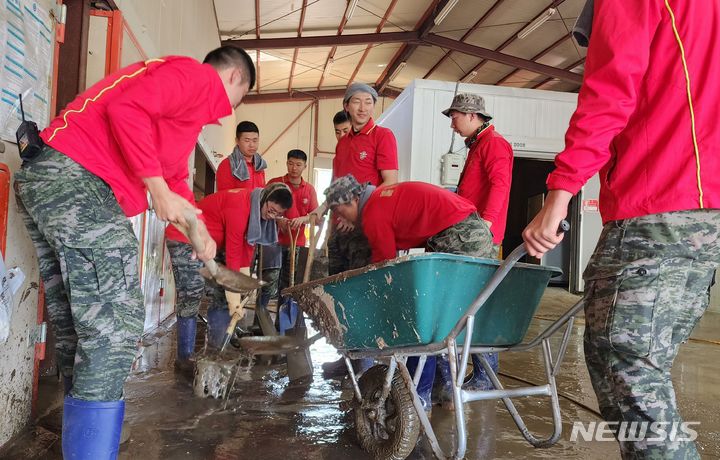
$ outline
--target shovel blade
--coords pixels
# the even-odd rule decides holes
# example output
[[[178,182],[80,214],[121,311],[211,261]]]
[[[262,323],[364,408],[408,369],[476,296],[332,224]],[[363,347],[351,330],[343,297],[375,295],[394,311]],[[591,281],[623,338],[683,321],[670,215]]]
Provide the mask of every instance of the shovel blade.
[[[224,266],[218,264],[218,270],[214,277],[206,267],[201,268],[200,271],[201,275],[206,279],[213,281],[224,289],[232,292],[241,293],[252,291],[261,287],[266,283],[238,272],[231,270]]]

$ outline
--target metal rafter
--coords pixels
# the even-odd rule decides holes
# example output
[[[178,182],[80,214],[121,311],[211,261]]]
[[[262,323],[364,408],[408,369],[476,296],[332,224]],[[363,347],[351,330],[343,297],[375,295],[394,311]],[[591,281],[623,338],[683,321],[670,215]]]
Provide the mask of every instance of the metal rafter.
[[[401,62],[406,62],[407,60],[417,48],[418,44],[410,44],[406,43],[398,50],[390,64],[385,69],[376,82],[376,87],[382,90],[388,85],[390,78],[398,67]],[[415,30],[418,38],[422,39],[429,34],[430,30],[434,27],[434,19],[438,12],[442,10],[450,0],[435,0],[426,11],[421,19],[416,25]]]
[[[472,35],[488,18],[505,0],[497,0],[479,20],[459,39],[463,42]],[[451,52],[444,54],[441,58],[423,77],[425,80],[446,61],[450,56],[453,53]]]
[[[328,67],[334,58],[337,49],[337,45],[333,45],[329,53],[319,81],[317,89],[320,90],[327,72]],[[345,26],[348,20],[347,16],[348,10],[350,6],[349,0],[346,4],[346,8],[344,12],[343,17],[339,25],[338,30],[336,35],[341,36]]]
[[[444,48],[457,51],[484,59],[501,63],[513,67],[525,69],[537,73],[579,84],[582,82],[582,76],[572,72],[503,53],[450,39],[434,34],[430,34],[423,40],[427,43]]]
[[[556,8],[566,0],[553,0],[549,5],[539,12],[536,16],[521,27],[521,28],[514,32],[512,36],[510,37],[498,47],[494,50],[499,52],[503,50],[517,39],[517,34],[540,17],[542,16],[542,14],[550,8]],[[473,72],[477,72],[489,61],[485,59],[478,63],[475,67],[460,78],[460,80],[463,80],[469,76]]]
[[[326,89],[317,91],[295,91],[272,93],[267,93],[247,95],[243,99],[243,104],[248,104],[274,102],[283,102],[308,100],[329,99],[342,98],[345,93],[345,89]],[[398,96],[401,92],[387,87],[383,92],[379,92],[380,97],[389,97],[394,98]]]
[[[577,67],[585,62],[585,58],[581,58],[568,66],[564,67],[564,70],[569,71]],[[539,83],[532,87],[532,89],[536,89],[556,79],[554,78],[547,78]]]
[[[571,36],[569,34],[563,36],[551,45],[546,48],[539,53],[534,56],[529,60],[536,61],[544,56],[568,40]],[[515,69],[510,73],[494,84],[495,85],[500,85],[506,82],[511,78],[521,71],[523,69]]]
[[[408,31],[404,32],[369,33],[363,34],[309,36],[299,38],[295,37],[254,39],[230,39],[221,41],[223,45],[237,46],[246,50],[256,50],[305,48],[335,46],[365,45],[379,43],[404,43],[408,42],[415,43],[419,43],[417,31]]]
[[[373,45],[366,45],[366,48],[361,57],[357,65],[348,81],[348,84],[351,84],[354,80],[363,64]],[[390,16],[396,5],[399,0],[392,0],[379,24],[376,29],[376,33],[380,33]]]
[[[292,85],[294,74],[295,66],[298,58],[299,48],[295,47],[294,50],[293,58],[292,60],[290,74],[288,85],[288,91],[292,90]],[[308,0],[304,0],[301,9],[301,13],[297,35],[299,39],[302,35],[307,5]]]

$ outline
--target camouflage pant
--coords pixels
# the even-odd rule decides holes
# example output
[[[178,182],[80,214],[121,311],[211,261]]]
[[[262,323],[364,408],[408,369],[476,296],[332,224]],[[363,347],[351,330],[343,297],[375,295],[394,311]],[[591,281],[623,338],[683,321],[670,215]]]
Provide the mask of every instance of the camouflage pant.
[[[429,238],[426,244],[428,251],[488,258],[498,258],[499,247],[492,242],[493,236],[489,229],[476,212],[462,221]],[[484,371],[476,373],[478,381],[488,382],[489,388],[492,388],[488,377]],[[484,354],[491,362],[497,359],[497,353],[486,353]],[[438,360],[447,360],[447,356],[443,355]]]
[[[366,237],[358,225],[354,230],[346,233],[341,232],[335,228],[332,229],[332,233],[328,243],[328,270],[330,276],[347,270],[363,267],[369,264],[371,260],[371,250]]]
[[[497,246],[493,245],[492,239],[493,237],[488,227],[480,218],[477,213],[473,213],[462,221],[448,228],[428,239],[427,244],[427,249],[432,252],[439,252],[489,258],[497,258],[498,254]]]
[[[290,248],[286,247],[281,247],[282,253],[282,266],[278,268],[263,269],[262,274],[262,280],[267,283],[261,290],[262,300],[262,304],[266,306],[271,299],[278,297],[280,292],[284,289],[290,286]],[[299,248],[296,248],[295,255],[295,270],[298,271],[298,260]]]
[[[203,264],[199,259],[192,259],[191,255],[193,250],[191,244],[170,240],[166,241],[171,260],[176,289],[176,312],[177,316],[185,318],[190,317],[195,317],[198,313],[201,301],[205,293],[205,281],[199,271]]]
[[[128,375],[137,350],[137,343],[143,330],[144,308],[138,273],[138,243],[130,223],[121,210],[111,189],[101,180],[61,153],[46,147],[36,159],[24,165],[15,175],[15,188],[21,214],[36,248],[41,277],[45,286],[45,302],[57,341],[56,350],[58,363],[64,376],[73,376],[72,397],[85,400],[119,400],[123,393],[123,383]]]
[[[605,225],[594,254],[585,272],[587,304],[585,308],[586,324],[584,343],[586,362],[603,417],[610,422],[650,422],[667,423],[665,430],[670,433],[673,423],[682,424],[671,379],[671,368],[681,343],[686,341],[707,307],[709,300],[709,288],[720,259],[720,211],[693,210],[664,213],[611,222]],[[676,440],[652,441],[658,436],[650,431],[644,436],[638,430],[629,434],[638,441],[620,441],[623,458],[672,459],[698,459],[699,455],[693,442]]]

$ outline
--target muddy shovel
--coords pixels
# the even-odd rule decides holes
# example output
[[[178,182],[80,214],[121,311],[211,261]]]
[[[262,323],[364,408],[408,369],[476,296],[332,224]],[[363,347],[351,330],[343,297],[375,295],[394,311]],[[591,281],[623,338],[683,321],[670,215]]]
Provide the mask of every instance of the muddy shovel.
[[[203,277],[216,283],[225,290],[238,293],[245,293],[260,288],[264,283],[261,281],[236,271],[231,270],[212,259],[204,262],[205,266],[200,271]],[[180,225],[174,224],[190,241],[194,249],[200,252],[204,247],[204,243],[200,236],[198,225],[203,225],[205,224],[199,223],[195,213],[191,210],[187,210],[184,215],[187,225],[187,229]]]

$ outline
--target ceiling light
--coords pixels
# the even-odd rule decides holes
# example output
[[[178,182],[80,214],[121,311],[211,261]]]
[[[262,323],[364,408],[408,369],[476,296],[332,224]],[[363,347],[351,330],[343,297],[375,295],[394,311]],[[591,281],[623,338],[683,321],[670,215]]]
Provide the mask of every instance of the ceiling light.
[[[473,70],[467,76],[460,81],[464,83],[468,83],[470,82],[477,76],[478,72]]]
[[[434,24],[439,25],[447,16],[451,11],[457,4],[459,0],[449,0],[448,2],[442,9],[434,18]]]
[[[404,68],[407,65],[406,61],[401,61],[398,66],[393,72],[390,77],[388,81],[389,82],[395,79],[398,75]]]
[[[556,10],[555,8],[550,8],[534,21],[522,30],[517,35],[518,39],[523,39],[538,28],[547,21],[555,14]]]
[[[349,21],[351,18],[359,1],[360,0],[349,0],[349,5],[346,16],[346,20]]]

